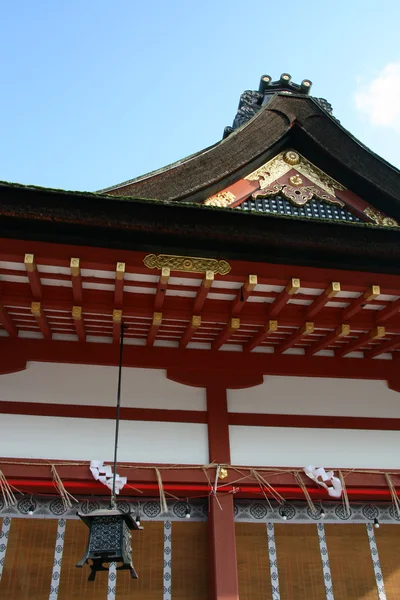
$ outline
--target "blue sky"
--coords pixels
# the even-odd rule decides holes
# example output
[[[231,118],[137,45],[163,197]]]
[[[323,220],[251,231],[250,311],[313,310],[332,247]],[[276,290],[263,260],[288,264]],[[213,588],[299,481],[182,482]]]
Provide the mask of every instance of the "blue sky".
[[[312,94],[326,98],[332,103],[335,115],[356,137],[396,166],[400,167],[400,46],[398,32],[400,4],[397,0],[337,0],[333,2],[287,0],[283,2],[223,0],[180,0],[141,2],[134,0],[15,0],[3,3],[0,10],[2,34],[0,40],[2,87],[0,98],[0,180],[60,188],[95,191],[163,166],[212,144],[221,138],[224,126],[232,123],[240,94],[247,89],[256,89],[263,72],[277,79],[282,72],[289,72],[297,83],[306,77],[313,81]]]

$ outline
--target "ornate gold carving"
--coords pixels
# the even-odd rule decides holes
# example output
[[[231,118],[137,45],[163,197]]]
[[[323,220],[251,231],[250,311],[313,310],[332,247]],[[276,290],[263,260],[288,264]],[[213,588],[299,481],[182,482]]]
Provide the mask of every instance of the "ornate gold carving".
[[[206,273],[206,278],[210,280],[209,273],[225,275],[229,273],[231,269],[229,263],[224,260],[211,259],[196,257],[189,257],[173,255],[166,255],[162,254],[158,255],[150,254],[145,257],[143,262],[148,268],[153,269],[155,268],[160,270],[164,267],[168,267],[172,271],[192,272],[201,273]]]
[[[318,186],[331,196],[335,198],[335,190],[343,190],[347,189],[338,182],[323,172],[297,152],[293,150],[288,150],[279,154],[257,170],[245,177],[246,180],[259,180],[261,189],[267,188],[272,183],[288,172],[292,169],[308,178],[314,185]]]
[[[377,225],[392,227],[400,227],[399,223],[393,218],[387,217],[375,208],[369,207],[363,211],[365,215],[373,221]]]
[[[222,192],[215,195],[209,198],[204,201],[204,205],[220,207],[226,207],[233,203],[236,198],[236,196],[232,193],[228,191],[226,192]]]
[[[227,478],[228,476],[228,470],[226,469],[227,468],[221,467],[219,471],[219,473],[218,478],[222,480]]]
[[[300,157],[298,153],[292,150],[287,150],[283,155],[283,161],[292,166],[293,166],[299,163],[300,161]]]
[[[302,185],[303,184],[303,180],[301,178],[298,174],[295,175],[290,177],[289,180],[289,181],[292,185],[297,187]]]
[[[295,206],[303,206],[314,197],[332,204],[336,204],[343,207],[344,203],[336,197],[326,193],[316,187],[312,186],[294,187],[289,185],[275,184],[269,186],[263,189],[263,182],[260,181],[261,190],[257,191],[252,194],[253,198],[267,197],[276,195],[280,193]]]

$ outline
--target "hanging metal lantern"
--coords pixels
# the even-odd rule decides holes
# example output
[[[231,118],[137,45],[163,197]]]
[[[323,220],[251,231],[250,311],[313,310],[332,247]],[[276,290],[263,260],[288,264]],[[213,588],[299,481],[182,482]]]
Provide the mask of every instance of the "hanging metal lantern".
[[[138,576],[132,563],[131,535],[130,531],[139,529],[138,525],[129,513],[123,513],[117,509],[101,509],[88,514],[78,513],[78,515],[89,528],[89,539],[85,555],[75,566],[82,567],[86,564],[90,564],[91,571],[88,581],[94,581],[98,571],[108,571],[110,563],[122,563],[122,565],[117,566],[117,570],[129,570],[132,578],[137,580]],[[92,561],[91,565],[88,560]]]

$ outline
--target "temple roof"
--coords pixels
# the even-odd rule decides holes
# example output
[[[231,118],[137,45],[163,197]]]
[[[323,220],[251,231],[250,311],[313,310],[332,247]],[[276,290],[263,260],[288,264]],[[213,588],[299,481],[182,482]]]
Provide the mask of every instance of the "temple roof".
[[[148,174],[108,188],[101,192],[117,196],[136,196],[142,198],[200,203],[225,189],[237,180],[244,178],[285,149],[294,149],[317,167],[373,206],[395,219],[400,220],[400,171],[367,148],[342,126],[331,113],[331,106],[326,100],[310,96],[311,81],[305,80],[299,85],[291,83],[290,75],[284,73],[279,81],[273,83],[268,76],[262,76],[259,91],[248,91],[241,95],[238,112],[231,127],[225,129],[224,139],[210,147],[173,164]]]

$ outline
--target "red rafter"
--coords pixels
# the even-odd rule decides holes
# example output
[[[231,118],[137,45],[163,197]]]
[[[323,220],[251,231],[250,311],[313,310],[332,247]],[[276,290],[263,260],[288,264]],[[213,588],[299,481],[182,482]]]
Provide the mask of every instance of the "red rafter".
[[[71,258],[70,263],[71,277],[72,285],[73,301],[79,305],[82,303],[82,280],[80,266],[80,258]]]
[[[240,325],[240,318],[231,318],[230,320],[214,341],[212,345],[212,350],[218,350],[232,335],[234,333],[239,329]]]
[[[289,335],[287,339],[283,340],[275,349],[275,353],[282,353],[292,347],[301,339],[309,334],[313,333],[314,329],[314,322],[306,322],[296,331],[293,334]]]
[[[154,307],[155,311],[159,311],[163,305],[166,293],[169,279],[170,275],[170,268],[166,267],[162,267],[162,268],[158,283],[155,296]]]
[[[8,312],[7,308],[1,304],[0,305],[0,322],[5,330],[7,331],[10,337],[16,337],[17,335],[17,330],[13,323],[12,319]]]
[[[400,348],[400,336],[395,336],[395,337],[379,345],[375,346],[370,350],[366,352],[366,358],[373,358],[381,354],[393,351]]]
[[[180,342],[180,346],[181,348],[185,348],[188,344],[195,333],[200,326],[201,324],[201,317],[199,316],[193,316],[186,329],[182,337]]]
[[[382,326],[378,326],[372,330],[362,335],[358,338],[347,344],[342,348],[335,351],[335,356],[342,357],[367,345],[374,339],[378,339],[384,337],[385,333],[385,328]]]
[[[320,294],[308,308],[306,312],[306,318],[309,319],[314,318],[320,311],[329,301],[330,299],[334,297],[339,293],[341,288],[339,282],[332,282],[330,286],[321,294]]]
[[[383,323],[393,316],[399,313],[400,311],[400,298],[396,300],[388,303],[388,305],[378,313],[376,321],[379,324]]]
[[[267,314],[269,318],[276,317],[283,308],[287,303],[291,296],[297,293],[300,288],[300,279],[296,278],[292,278],[285,288],[280,292],[269,310],[268,310]]]
[[[210,289],[214,280],[214,273],[211,271],[206,271],[206,275],[201,284],[198,290],[195,300],[193,310],[196,314],[202,309]]]
[[[342,317],[342,321],[347,321],[359,311],[361,310],[364,304],[369,302],[373,300],[380,295],[380,285],[372,285],[366,292],[351,302],[348,307],[343,310]]]
[[[115,279],[114,303],[114,305],[118,307],[122,307],[123,303],[124,284],[125,270],[125,262],[118,262],[116,266]]]
[[[305,354],[310,356],[322,350],[331,345],[336,341],[341,338],[349,335],[350,331],[350,326],[347,324],[341,324],[339,328],[329,334],[321,339],[317,341],[305,350]]]
[[[113,339],[114,343],[119,343],[120,341],[121,332],[122,314],[122,310],[117,309],[113,309]]]
[[[153,346],[155,340],[159,329],[161,325],[162,321],[162,316],[163,316],[161,312],[154,312],[153,317],[152,324],[151,324],[147,339],[147,346]]]
[[[72,311],[72,315],[74,322],[75,328],[80,342],[86,342],[86,335],[84,322],[82,316],[82,306],[73,306]]]
[[[250,351],[261,344],[265,340],[278,330],[278,321],[274,320],[269,320],[265,327],[255,334],[250,341],[243,345],[243,351]]]
[[[238,291],[235,299],[233,300],[231,312],[232,315],[237,315],[243,308],[245,303],[257,284],[257,275],[249,275],[245,283]]]
[[[36,320],[44,339],[49,340],[52,338],[50,327],[48,323],[47,318],[41,306],[41,302],[31,302],[31,311]]]
[[[37,268],[34,255],[32,254],[25,254],[24,263],[28,278],[31,289],[32,295],[35,300],[40,300],[42,297],[42,287],[40,277]]]

